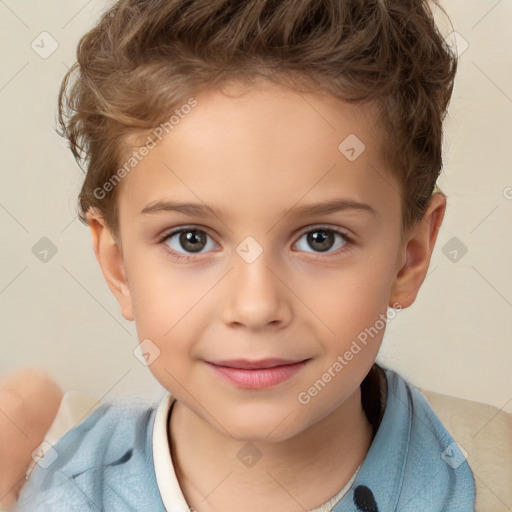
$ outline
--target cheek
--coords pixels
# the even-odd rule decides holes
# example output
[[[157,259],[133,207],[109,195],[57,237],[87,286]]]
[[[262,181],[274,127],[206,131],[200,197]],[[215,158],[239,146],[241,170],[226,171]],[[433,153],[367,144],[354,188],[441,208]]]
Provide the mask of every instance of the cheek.
[[[160,374],[169,380],[166,370],[177,377],[186,378],[189,361],[194,358],[196,340],[201,339],[201,333],[211,319],[212,312],[211,291],[218,280],[218,275],[206,270],[202,271],[196,267],[181,267],[168,261],[159,251],[139,251],[133,250],[126,261],[137,334],[140,341],[148,339],[158,347],[160,355],[149,368],[161,382]]]
[[[180,396],[179,390],[187,384],[192,369],[195,340],[199,339],[201,327],[199,322],[202,317],[201,312],[204,307],[200,300],[205,293],[197,284],[176,270],[171,273],[169,269],[159,268],[157,264],[142,266],[144,260],[140,259],[140,269],[132,274],[131,290],[135,321],[138,338],[143,344],[150,340],[149,347],[158,353],[158,357],[154,358],[148,368],[164,388],[171,390],[174,396]]]
[[[375,257],[371,255],[349,265],[340,264],[339,269],[331,269],[327,272],[318,272],[304,280],[300,290],[297,294],[304,299],[304,303],[309,307],[309,315],[312,311],[324,325],[328,336],[329,332],[335,336],[345,340],[356,335],[362,330],[374,324],[387,310],[394,275],[393,258],[382,255]]]
[[[127,249],[126,265],[132,301],[136,323],[144,331],[149,330],[154,336],[163,337],[180,319],[184,320],[193,313],[194,307],[205,293],[205,289],[208,285],[192,267],[180,266],[167,259],[164,250],[157,247],[146,248],[132,247]]]

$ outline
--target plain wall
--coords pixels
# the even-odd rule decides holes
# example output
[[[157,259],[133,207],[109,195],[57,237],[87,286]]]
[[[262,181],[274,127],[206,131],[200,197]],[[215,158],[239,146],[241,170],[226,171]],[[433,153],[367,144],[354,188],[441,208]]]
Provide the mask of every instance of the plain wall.
[[[138,342],[134,325],[122,319],[117,302],[106,286],[92,251],[88,229],[76,219],[76,198],[83,176],[65,143],[54,131],[57,94],[63,75],[75,59],[76,41],[90,28],[107,4],[99,0],[35,1],[18,0],[0,3],[0,106],[1,112],[0,233],[1,247],[0,286],[0,374],[30,363],[48,370],[64,388],[90,392],[103,399],[129,394],[152,398],[160,395],[163,389],[132,353]],[[489,403],[512,412],[512,142],[512,2],[450,0],[443,3],[459,36],[459,52],[469,45],[460,56],[458,74],[445,128],[444,171],[438,183],[448,197],[448,208],[426,280],[414,305],[398,314],[389,324],[378,361],[398,371],[413,383],[438,392]],[[58,44],[56,51],[44,59],[30,46],[37,43],[40,52],[49,51],[52,43],[48,36],[38,36],[45,30]],[[58,251],[44,263],[34,254],[50,246],[45,236]],[[452,29],[448,26],[442,33],[448,35]]]

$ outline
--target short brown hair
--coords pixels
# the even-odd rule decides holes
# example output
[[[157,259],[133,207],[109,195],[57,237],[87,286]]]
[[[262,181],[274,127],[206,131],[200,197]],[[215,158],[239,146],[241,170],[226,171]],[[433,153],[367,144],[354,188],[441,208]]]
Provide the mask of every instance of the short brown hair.
[[[99,199],[96,193],[118,170],[129,147],[126,143],[128,135],[149,130],[168,119],[171,111],[183,104],[193,95],[233,80],[249,82],[259,77],[303,91],[324,92],[351,103],[377,102],[386,158],[402,189],[402,228],[407,229],[423,216],[442,166],[442,125],[451,96],[458,58],[444,42],[426,0],[120,0],[102,15],[97,25],[80,39],[77,50],[77,61],[63,79],[59,95],[59,134],[66,138],[78,164],[86,163],[86,175],[79,197],[79,216],[83,222],[89,208],[98,209],[113,232],[117,231],[116,187]]]

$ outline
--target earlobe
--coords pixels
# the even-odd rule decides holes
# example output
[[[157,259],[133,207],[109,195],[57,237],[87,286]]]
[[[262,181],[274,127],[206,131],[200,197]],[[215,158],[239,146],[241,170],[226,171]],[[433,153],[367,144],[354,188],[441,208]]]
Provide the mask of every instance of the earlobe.
[[[427,273],[433,251],[439,230],[443,220],[446,207],[446,197],[442,194],[434,194],[428,207],[422,219],[413,226],[407,236],[397,262],[397,275],[391,292],[389,305],[399,303],[402,308],[409,307],[414,301]]]
[[[115,239],[100,213],[92,210],[87,213],[87,220],[91,233],[93,249],[107,284],[119,303],[123,317],[127,320],[134,320],[131,296],[120,245]]]

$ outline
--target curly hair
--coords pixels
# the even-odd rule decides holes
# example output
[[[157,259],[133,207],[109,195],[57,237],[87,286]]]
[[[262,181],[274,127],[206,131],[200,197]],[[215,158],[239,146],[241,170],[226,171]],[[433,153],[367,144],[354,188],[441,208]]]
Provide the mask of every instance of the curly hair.
[[[442,148],[443,122],[451,96],[457,67],[457,56],[444,41],[427,0],[119,0],[102,15],[97,24],[79,40],[76,61],[62,81],[58,102],[59,134],[68,139],[69,146],[85,177],[79,197],[79,217],[85,223],[87,210],[93,208],[101,213],[109,227],[116,233],[118,218],[116,195],[119,187],[111,187],[100,197],[93,192],[112,178],[132,147],[127,144],[128,136],[148,131],[168,119],[171,112],[196,94],[232,81],[250,82],[257,78],[291,86],[302,92],[324,92],[346,102],[362,104],[373,100],[378,107],[378,122],[382,132],[383,152],[402,190],[402,228],[407,229],[423,216],[442,168]],[[433,0],[433,5],[447,15],[437,1]]]

